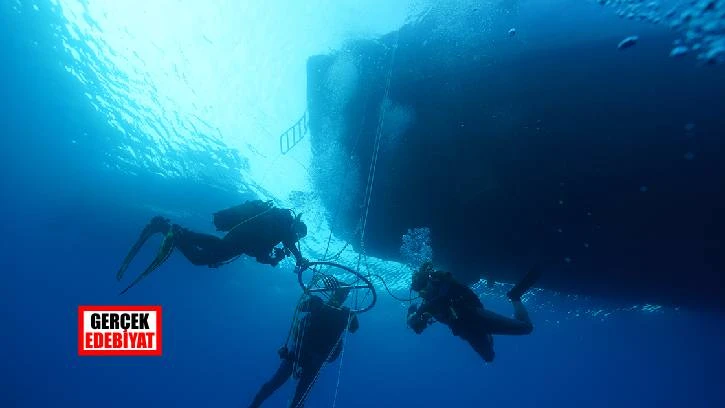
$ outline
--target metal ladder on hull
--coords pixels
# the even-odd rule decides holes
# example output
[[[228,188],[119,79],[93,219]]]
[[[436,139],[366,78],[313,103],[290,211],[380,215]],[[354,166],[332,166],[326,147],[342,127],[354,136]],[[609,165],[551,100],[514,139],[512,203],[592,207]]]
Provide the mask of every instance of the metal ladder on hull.
[[[300,119],[288,129],[280,135],[279,141],[280,145],[280,150],[283,155],[288,153],[293,148],[302,140],[309,130],[308,123],[308,112],[305,111]]]

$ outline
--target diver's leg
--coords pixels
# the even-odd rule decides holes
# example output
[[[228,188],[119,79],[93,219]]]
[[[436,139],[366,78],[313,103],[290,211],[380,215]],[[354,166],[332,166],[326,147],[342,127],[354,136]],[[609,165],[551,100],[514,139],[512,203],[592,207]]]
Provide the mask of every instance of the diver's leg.
[[[141,232],[138,239],[128,253],[117,273],[117,280],[121,280],[126,270],[138,252],[151,235],[158,233],[166,234],[170,229],[171,225],[168,219],[160,216],[154,216]]]
[[[155,258],[147,268],[123,290],[120,293],[121,295],[125,293],[158,268],[167,260],[173,251],[174,247],[174,233],[170,231],[166,233],[166,234],[163,240]]]
[[[533,327],[533,325],[531,321],[527,310],[521,301],[512,301],[512,305],[514,310],[514,316],[517,321],[523,322]]]
[[[231,259],[227,246],[223,240],[217,236],[195,232],[175,225],[174,227],[175,241],[175,245],[190,262],[195,265],[213,265]]]
[[[521,281],[516,284],[507,294],[507,297],[512,301],[520,301],[522,296],[538,281],[541,276],[541,270],[538,265],[534,265],[528,272]]]
[[[513,301],[514,313],[515,318],[509,318],[491,311],[485,310],[481,308],[477,309],[477,314],[481,320],[479,322],[487,333],[493,334],[512,335],[525,335],[530,334],[533,330],[533,325],[530,320],[527,312],[521,301]]]
[[[487,362],[492,362],[495,356],[495,353],[493,347],[493,338],[491,334],[487,333],[482,330],[475,331],[476,332],[462,336],[471,346],[477,354],[478,354]]]
[[[294,397],[289,407],[290,408],[303,408],[305,400],[309,394],[311,388],[314,383],[323,364],[324,360],[317,359],[314,363],[309,363],[304,366],[299,380],[296,389]]]
[[[281,363],[277,371],[271,379],[261,387],[253,401],[249,406],[249,408],[254,408],[258,407],[270,396],[286,382],[292,374],[293,370],[293,364],[290,360],[284,359]]]
[[[481,308],[477,309],[478,315],[483,319],[481,323],[489,333],[494,334],[517,335],[523,335],[530,334],[534,328],[526,309],[521,301],[521,296],[529,290],[541,276],[541,271],[537,264],[528,271],[527,275],[507,293],[507,297],[511,300],[514,311],[514,319],[509,318]]]

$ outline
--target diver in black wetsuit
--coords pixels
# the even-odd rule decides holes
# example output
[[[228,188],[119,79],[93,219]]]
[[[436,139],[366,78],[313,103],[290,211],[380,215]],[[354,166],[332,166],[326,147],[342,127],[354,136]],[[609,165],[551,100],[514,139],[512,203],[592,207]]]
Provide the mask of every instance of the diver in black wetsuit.
[[[412,277],[411,289],[419,293],[423,301],[420,307],[410,306],[407,323],[418,335],[435,320],[448,325],[454,335],[466,340],[479,355],[487,362],[492,362],[495,355],[493,348],[493,335],[526,335],[532,333],[533,325],[521,300],[521,296],[533,285],[540,276],[539,267],[532,268],[523,280],[516,285],[507,295],[511,301],[514,309],[514,318],[509,318],[485,309],[477,295],[468,287],[456,281],[449,272],[435,271],[430,263],[425,263]]]
[[[289,209],[276,208],[269,202],[254,200],[214,213],[214,223],[219,231],[225,231],[226,235],[222,238],[212,235],[195,232],[175,224],[160,216],[155,216],[142,231],[138,240],[127,256],[117,274],[117,279],[120,280],[131,261],[144,243],[153,234],[160,233],[166,235],[157,256],[151,264],[124,292],[163,263],[175,248],[179,249],[185,257],[195,265],[207,265],[211,267],[217,267],[243,254],[255,257],[259,263],[275,266],[289,254],[295,256],[297,267],[309,262],[303,256],[295,244],[307,234],[307,227],[300,216],[295,217]],[[275,247],[281,243],[283,248]]]
[[[327,303],[317,296],[312,296],[301,302],[298,308],[298,312],[309,312],[293,326],[292,333],[297,340],[289,350],[286,345],[277,350],[282,360],[279,367],[273,377],[261,387],[249,407],[254,408],[258,407],[293,375],[299,380],[296,389],[295,394],[289,406],[291,408],[301,408],[324,362],[334,362],[338,357],[342,349],[342,336],[346,328],[350,333],[354,333],[359,327],[357,316],[346,307],[341,306],[349,295],[350,288],[337,288]]]

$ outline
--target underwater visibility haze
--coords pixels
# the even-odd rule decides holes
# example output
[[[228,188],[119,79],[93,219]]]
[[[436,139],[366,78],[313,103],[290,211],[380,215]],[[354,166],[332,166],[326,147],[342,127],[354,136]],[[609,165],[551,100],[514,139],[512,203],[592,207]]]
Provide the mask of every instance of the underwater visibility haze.
[[[277,370],[323,365],[305,394],[305,407],[612,407],[725,407],[725,331],[723,277],[725,270],[725,0],[399,0],[255,0],[223,1],[6,0],[0,3],[2,178],[2,252],[4,329],[0,348],[5,372],[0,401],[2,407],[248,406]],[[158,305],[164,311],[162,356],[79,356],[79,306]],[[332,329],[342,322],[326,360],[302,359],[307,346],[280,349],[292,339],[299,342]],[[266,407],[290,407],[299,375],[294,376],[262,403]],[[220,219],[251,200],[264,200],[262,209],[221,229]],[[359,312],[313,320],[315,305],[301,300],[326,295],[329,310]],[[128,263],[123,260],[142,232],[155,232]],[[516,293],[528,271],[541,271],[530,290]],[[120,294],[158,255],[157,267],[129,290]],[[468,319],[485,325],[480,332],[460,323]],[[423,331],[414,321],[418,316],[432,324]]]

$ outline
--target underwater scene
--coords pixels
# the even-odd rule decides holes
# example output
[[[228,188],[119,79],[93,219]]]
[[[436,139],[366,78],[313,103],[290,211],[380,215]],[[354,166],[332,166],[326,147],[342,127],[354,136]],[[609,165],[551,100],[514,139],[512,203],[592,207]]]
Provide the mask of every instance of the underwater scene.
[[[0,352],[6,377],[0,395],[1,407],[126,407],[138,404],[168,407],[724,407],[725,395],[725,0],[3,0],[0,4],[2,193],[0,264],[5,275],[0,304],[4,313]]]

